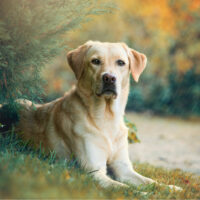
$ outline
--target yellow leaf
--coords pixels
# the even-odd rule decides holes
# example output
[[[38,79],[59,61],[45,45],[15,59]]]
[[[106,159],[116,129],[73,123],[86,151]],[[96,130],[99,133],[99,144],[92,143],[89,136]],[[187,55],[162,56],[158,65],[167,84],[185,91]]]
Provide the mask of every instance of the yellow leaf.
[[[70,179],[70,175],[68,171],[66,171],[64,177],[65,175],[65,178],[66,180]]]

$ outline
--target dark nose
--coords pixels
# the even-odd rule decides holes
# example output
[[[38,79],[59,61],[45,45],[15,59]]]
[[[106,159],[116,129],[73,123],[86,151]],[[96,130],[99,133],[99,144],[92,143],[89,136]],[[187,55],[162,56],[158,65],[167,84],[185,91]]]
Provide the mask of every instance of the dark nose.
[[[116,77],[113,75],[106,73],[105,73],[102,78],[103,78],[103,82],[107,84],[114,84],[116,81]]]

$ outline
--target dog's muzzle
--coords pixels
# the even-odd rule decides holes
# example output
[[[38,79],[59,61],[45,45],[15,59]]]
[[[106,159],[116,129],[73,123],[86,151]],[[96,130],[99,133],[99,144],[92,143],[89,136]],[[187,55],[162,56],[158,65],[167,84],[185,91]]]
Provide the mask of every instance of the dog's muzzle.
[[[105,95],[112,96],[116,97],[117,96],[116,85],[116,78],[115,76],[108,73],[105,73],[102,77],[102,89],[101,93],[97,96]]]

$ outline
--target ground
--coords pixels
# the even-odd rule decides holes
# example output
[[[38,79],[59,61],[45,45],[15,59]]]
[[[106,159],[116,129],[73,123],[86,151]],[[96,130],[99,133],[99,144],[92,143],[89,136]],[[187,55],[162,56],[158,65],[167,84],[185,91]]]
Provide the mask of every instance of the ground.
[[[42,149],[36,150],[31,149],[13,134],[3,137],[0,133],[0,199],[6,198],[7,199],[16,198],[22,199],[43,198],[47,199],[51,198],[80,199],[150,199],[200,199],[200,176],[180,170],[168,170],[164,168],[156,167],[159,163],[153,163],[152,159],[159,160],[153,153],[157,152],[157,156],[162,150],[160,148],[165,146],[170,137],[164,142],[160,143],[163,139],[158,137],[157,134],[165,133],[163,126],[169,128],[168,124],[173,124],[174,121],[165,122],[165,119],[156,118],[133,114],[128,114],[129,119],[133,118],[139,130],[139,136],[142,142],[139,144],[130,145],[131,157],[141,154],[141,161],[147,161],[153,164],[141,163],[137,162],[133,163],[135,170],[143,175],[154,179],[161,183],[170,184],[174,184],[183,188],[182,192],[176,192],[166,187],[157,186],[153,184],[144,186],[125,188],[116,188],[118,189],[108,188],[104,189],[99,186],[97,182],[92,179],[91,175],[86,172],[79,167],[76,162],[72,161],[60,160],[55,160],[55,153],[51,152],[48,156],[43,153]],[[142,149],[143,152],[134,151],[133,147],[138,148],[145,148],[141,146],[148,146],[148,151]],[[181,151],[181,145],[177,144],[178,148],[174,145],[174,152]],[[167,153],[162,153],[165,159],[168,159]],[[147,131],[153,135],[150,138],[145,132]],[[178,120],[176,123],[182,125],[183,122]],[[159,146],[159,150],[156,150],[155,146]],[[152,140],[152,145],[147,142]],[[178,140],[172,140],[172,144]],[[166,162],[166,168],[170,164]],[[199,125],[192,125],[192,128]],[[175,128],[174,133],[179,129]],[[169,148],[170,153],[173,150]],[[146,157],[150,159],[143,159]],[[183,130],[186,130],[185,126]]]
[[[200,119],[191,120],[185,119],[174,118],[164,117],[159,117],[146,114],[127,113],[127,118],[135,123],[138,129],[138,136],[142,143],[131,144],[129,147],[130,157],[132,161],[147,162],[155,166],[162,166],[166,168],[174,169],[179,168],[183,170],[195,173],[200,175]]]

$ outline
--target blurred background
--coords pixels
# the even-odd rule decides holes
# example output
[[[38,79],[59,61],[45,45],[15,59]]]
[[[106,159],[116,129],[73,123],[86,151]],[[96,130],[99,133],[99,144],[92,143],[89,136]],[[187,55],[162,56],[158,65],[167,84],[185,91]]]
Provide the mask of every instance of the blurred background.
[[[178,115],[183,117],[200,115],[200,45],[200,1],[196,0],[188,1],[184,0],[178,1],[169,0],[155,1],[146,0],[142,2],[138,0],[115,0],[116,8],[112,13],[94,17],[80,28],[68,34],[68,46],[72,49],[82,44],[88,40],[95,40],[115,42],[120,41],[126,42],[129,46],[147,55],[148,61],[147,67],[138,84],[132,83],[127,110],[133,110],[139,112],[149,111],[157,114],[166,115]],[[50,66],[45,68],[44,73],[45,78],[49,83],[46,88],[47,93],[53,96],[62,94],[65,91],[73,84],[75,80],[71,71],[67,66],[65,52],[62,56],[57,58]]]
[[[162,166],[172,168],[179,168],[189,171],[195,172],[200,174],[200,121],[198,116],[200,115],[200,0],[194,0],[189,1],[185,0],[178,1],[172,0],[146,0],[142,1],[138,0],[115,0],[116,9],[111,13],[93,17],[94,18],[80,28],[68,34],[68,44],[71,49],[75,48],[88,40],[94,40],[115,42],[122,41],[131,47],[147,55],[148,61],[147,67],[137,84],[131,80],[131,88],[127,108],[128,118],[135,123],[138,129],[138,136],[142,142],[138,144],[131,144],[129,149],[132,161],[148,162],[154,165]],[[47,100],[51,100],[61,95],[67,90],[76,82],[73,74],[66,61],[66,51],[63,55],[56,58],[54,62],[44,69],[43,74],[48,83],[46,90],[48,96]]]
[[[133,161],[149,162],[156,165],[175,168],[180,168],[200,174],[200,87],[200,0],[153,0],[117,0],[109,2],[105,0],[97,1],[88,0],[80,1],[61,0],[57,1],[48,0],[42,1],[16,0],[14,4],[12,0],[1,0],[0,7],[0,103],[12,102],[15,98],[27,98],[33,100],[50,101],[62,95],[76,82],[74,74],[67,64],[66,57],[67,51],[75,48],[89,40],[94,40],[114,42],[125,42],[128,46],[146,54],[148,61],[147,67],[141,77],[139,83],[134,83],[132,79],[127,108],[127,118],[134,122],[138,129],[138,133],[141,143],[130,145],[130,154]],[[40,92],[43,87],[46,93]]]

